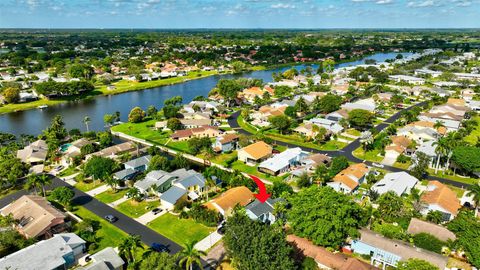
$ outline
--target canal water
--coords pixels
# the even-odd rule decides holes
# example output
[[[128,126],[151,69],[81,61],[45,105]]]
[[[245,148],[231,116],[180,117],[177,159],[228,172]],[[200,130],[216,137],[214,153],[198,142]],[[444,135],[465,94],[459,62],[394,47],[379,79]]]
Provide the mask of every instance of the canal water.
[[[174,96],[182,96],[184,103],[188,103],[198,95],[207,96],[209,92],[217,83],[222,78],[232,78],[245,77],[261,79],[266,82],[271,82],[273,72],[282,72],[293,67],[299,70],[304,69],[307,65],[297,65],[268,70],[256,71],[233,75],[219,75],[193,80],[183,83],[124,93],[116,95],[106,96],[100,96],[86,100],[74,101],[42,109],[36,109],[0,115],[0,131],[18,135],[23,134],[28,134],[37,135],[50,124],[51,119],[56,115],[61,115],[68,129],[77,128],[83,131],[87,129],[83,123],[84,116],[89,116],[91,120],[89,124],[90,130],[104,130],[103,116],[106,114],[111,114],[117,111],[121,112],[121,120],[126,121],[129,111],[136,106],[146,109],[149,105],[153,105],[159,108],[163,105],[164,101]],[[378,53],[357,61],[338,64],[337,68],[364,64],[366,59],[373,59],[378,62],[382,62],[388,59],[393,59],[399,53]],[[406,56],[411,55],[411,53],[402,53]],[[311,65],[316,71],[317,65]]]

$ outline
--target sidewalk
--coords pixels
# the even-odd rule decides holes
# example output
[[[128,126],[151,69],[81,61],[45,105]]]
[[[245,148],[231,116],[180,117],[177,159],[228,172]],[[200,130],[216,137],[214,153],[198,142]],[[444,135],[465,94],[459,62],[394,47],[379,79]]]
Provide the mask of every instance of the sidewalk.
[[[111,207],[114,208],[120,204],[128,200],[130,198],[126,198],[125,196],[113,202],[107,204]]]
[[[208,263],[209,267],[204,268],[206,269],[216,269],[216,267],[220,265],[224,259],[226,255],[226,252],[223,243],[219,243],[219,244],[215,246],[208,252],[207,256],[202,256],[202,259]]]
[[[194,248],[201,251],[205,251],[205,252],[213,246],[219,241],[221,240],[223,236],[221,235],[216,231],[213,232],[203,239],[195,244]]]
[[[103,186],[100,186],[91,190],[86,192],[89,195],[93,197],[96,195],[97,195],[110,189],[110,186],[106,185],[101,185]]]

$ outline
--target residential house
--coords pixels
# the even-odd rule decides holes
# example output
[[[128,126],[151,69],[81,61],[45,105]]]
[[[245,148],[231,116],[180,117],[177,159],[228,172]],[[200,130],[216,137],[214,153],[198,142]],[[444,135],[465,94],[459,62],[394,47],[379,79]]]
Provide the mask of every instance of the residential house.
[[[413,189],[418,182],[418,179],[403,171],[399,172],[388,173],[379,181],[372,186],[372,190],[376,191],[381,195],[389,192],[393,192],[400,196],[404,194],[410,194],[411,189]]]
[[[275,222],[276,218],[274,214],[273,215],[274,209],[274,205],[278,202],[284,200],[280,198],[274,199],[269,198],[263,203],[261,202],[257,199],[248,204],[245,208],[247,216],[251,219],[254,220],[258,220],[264,223],[271,224]]]
[[[338,192],[351,193],[355,191],[365,180],[365,178],[369,171],[369,168],[363,163],[356,163],[358,164],[351,165],[347,168],[343,170],[334,177],[332,182],[326,184],[331,187]]]
[[[340,253],[333,253],[327,250],[326,248],[315,245],[307,239],[299,237],[295,235],[287,235],[287,241],[289,242],[299,250],[303,256],[309,257],[315,260],[319,269],[326,269],[331,270],[335,269],[342,270],[377,270],[378,268],[353,257],[350,257],[344,254]]]
[[[391,139],[392,143],[389,145],[385,147],[385,158],[390,160],[393,161],[392,164],[395,162],[399,155],[404,154],[407,150],[410,145],[411,145],[412,141],[408,138],[404,136],[392,136]]]
[[[17,151],[17,158],[19,158],[22,162],[27,163],[33,165],[35,165],[43,163],[46,159],[46,158],[48,151],[48,147],[47,143],[43,140],[38,140],[34,142],[33,142],[24,148]]]
[[[180,119],[180,121],[184,129],[188,129],[197,128],[204,126],[209,126],[212,124],[212,120],[208,118],[209,119]]]
[[[474,100],[473,99],[476,94],[474,90],[470,89],[466,89],[461,91],[461,95],[464,101],[465,100],[467,102],[472,101],[470,100]]]
[[[318,133],[319,132],[314,129],[318,128],[316,129],[318,130],[319,127],[318,126],[311,123],[305,123],[295,128],[294,131],[304,136],[312,138],[316,137],[316,136]]]
[[[146,195],[149,191],[162,193],[170,188],[174,179],[176,179],[176,176],[170,173],[160,170],[153,170],[148,173],[145,178],[141,180],[134,183],[134,187],[135,187],[142,193]]]
[[[74,158],[81,155],[81,148],[85,146],[93,143],[93,142],[85,138],[81,138],[79,139],[74,141],[70,143],[70,144],[64,153],[63,157],[62,158],[62,162],[66,165],[70,164]]]
[[[389,79],[394,81],[397,82],[404,82],[415,85],[421,85],[425,83],[425,79],[412,76],[404,75],[393,75],[389,76]]]
[[[411,123],[402,128],[397,131],[397,136],[404,136],[419,143],[426,141],[433,140],[437,140],[440,136],[445,134],[447,130],[445,127],[441,127],[435,128],[435,123],[431,122],[423,121],[417,121],[412,123]]]
[[[428,69],[416,69],[414,72],[415,75],[428,75],[432,77],[432,78],[436,78],[440,76],[444,72],[439,71],[435,71]]]
[[[122,155],[128,153],[132,154],[133,155],[137,155],[137,147],[134,142],[129,141],[123,143],[111,146],[94,153],[90,154],[86,156],[86,160],[87,160],[93,156],[98,156],[106,158],[116,159]]]
[[[238,160],[248,164],[254,164],[262,161],[268,158],[272,155],[273,148],[269,145],[262,141],[259,141],[240,149],[237,154],[238,158]]]
[[[74,233],[65,233],[63,234],[56,234],[51,238],[47,240],[43,240],[4,257],[0,259],[0,269],[12,269],[47,270],[53,270],[68,269],[74,266],[79,258],[86,253],[86,242]]]
[[[88,265],[84,267],[80,267],[79,270],[122,270],[125,263],[123,259],[119,256],[113,247],[107,247],[102,250],[90,256],[91,261]]]
[[[233,151],[237,149],[238,142],[239,140],[239,136],[235,134],[223,134],[225,135],[218,136],[215,141],[212,145],[213,151],[218,152],[225,153]]]
[[[43,197],[35,195],[24,195],[1,210],[1,214],[4,216],[11,214],[15,220],[19,220],[15,228],[23,235],[27,238],[50,238],[55,233],[63,232],[66,228],[65,219],[66,217],[64,213],[55,208]]]
[[[205,113],[200,112],[196,112],[194,113],[183,113],[181,114],[183,119],[189,119],[206,120],[211,119],[211,114],[209,112]]]
[[[207,113],[211,113],[218,112],[218,108],[220,105],[219,103],[211,101],[193,101],[188,104],[184,105],[182,110],[188,113],[194,113],[199,111],[202,112]]]
[[[435,94],[436,94],[441,97],[446,97],[451,95],[450,91],[447,90],[440,87],[437,87],[429,89],[429,92]]]
[[[394,94],[392,93],[378,93],[377,96],[379,101],[382,102],[386,102],[384,103],[390,102],[390,101]]]
[[[124,163],[123,162],[124,168],[124,169],[119,171],[114,174],[114,178],[120,180],[128,180],[132,179],[135,175],[148,169],[148,166],[152,157],[150,155],[146,155],[146,156],[139,157]]]
[[[354,102],[349,102],[342,105],[341,108],[345,110],[350,111],[355,109],[359,109],[366,110],[372,112],[374,112],[376,108],[376,106],[375,102],[373,98],[366,98],[368,99],[364,99],[358,100]]]
[[[468,113],[469,109],[469,108],[465,106],[461,106],[450,104],[444,104],[442,105],[435,106],[428,112],[433,113],[447,113],[449,112],[455,115],[463,117],[461,118],[463,119],[467,111]]]
[[[445,185],[437,181],[430,181],[420,199],[425,205],[421,212],[424,215],[431,211],[438,211],[442,212],[443,216],[443,221],[449,221],[453,219],[457,214],[461,206],[460,202],[457,197],[455,192]]]
[[[188,140],[195,137],[199,138],[203,138],[205,137],[209,138],[216,137],[222,134],[222,131],[217,128],[218,127],[210,126],[200,126],[202,127],[187,129],[181,130],[177,130],[176,132],[171,135],[172,140],[177,141],[181,141]]]
[[[204,204],[208,209],[214,210],[218,212],[224,216],[228,216],[236,205],[245,206],[255,199],[254,195],[248,188],[243,186],[238,186],[240,187],[235,187],[228,190],[217,197]]]
[[[461,107],[465,107],[466,105],[466,101],[464,99],[454,98],[448,98],[447,103],[447,104]]]
[[[450,240],[454,241],[456,238],[455,234],[443,226],[433,223],[421,220],[413,217],[410,221],[407,231],[408,234],[413,235],[423,233],[427,233],[433,235],[438,239],[442,241],[446,242]]]
[[[420,259],[428,262],[434,265],[440,269],[445,269],[448,259],[448,258],[439,254],[416,247],[411,246],[411,245],[398,240],[389,239],[367,229],[360,229],[361,238],[352,241],[351,247],[354,252],[358,254],[370,256],[371,264],[374,265],[378,263],[384,265],[383,269],[386,269],[387,266],[396,267],[400,261],[405,261],[409,259]]]
[[[266,90],[259,87],[254,86],[243,90],[243,91],[239,93],[239,97],[240,97],[247,101],[251,103],[253,103],[256,97],[262,98]],[[271,94],[269,95],[273,96],[273,91],[272,91],[268,93]],[[273,89],[271,88],[269,87],[269,89]]]
[[[291,168],[300,165],[300,161],[304,158],[308,156],[308,153],[304,151],[301,148],[297,147],[295,148],[291,148],[284,151],[260,163],[258,167],[259,171],[273,175],[277,175],[286,172]]]
[[[324,128],[328,131],[333,134],[337,134],[341,133],[344,129],[342,126],[337,123],[337,121],[323,118],[313,118],[311,119],[306,121],[307,123],[311,123]]]
[[[422,142],[417,148],[413,157],[415,160],[416,156],[416,153],[421,152],[425,154],[430,160],[429,167],[431,168],[435,168],[436,164],[437,153],[436,152],[436,147],[435,142],[437,141],[432,140],[430,141]]]
[[[340,122],[341,119],[347,119],[348,117],[348,111],[344,109],[341,109],[330,113],[325,116],[325,119],[332,120],[330,121]]]
[[[284,115],[285,110],[289,106],[283,106],[275,107],[266,105],[261,107],[260,107],[258,111],[253,112],[250,116],[253,119],[251,123],[254,125],[259,126],[268,126],[270,125],[269,121],[268,121],[270,117],[275,116]]]
[[[423,113],[419,115],[418,120],[423,121],[435,123],[439,122],[442,123],[447,130],[447,132],[453,131],[457,131],[460,127],[463,117],[448,112],[446,113],[432,113],[426,112],[428,113]]]

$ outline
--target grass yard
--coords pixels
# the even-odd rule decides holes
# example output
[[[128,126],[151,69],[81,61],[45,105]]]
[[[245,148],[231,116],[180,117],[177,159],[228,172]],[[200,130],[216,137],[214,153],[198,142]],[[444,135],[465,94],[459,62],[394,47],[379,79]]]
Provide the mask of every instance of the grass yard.
[[[251,134],[256,134],[258,130],[252,125],[246,122],[242,116],[240,114],[237,119],[237,121],[240,127],[248,132],[253,133]]]
[[[233,151],[229,153],[216,154],[214,157],[208,159],[213,163],[218,164],[219,164],[223,166],[227,166],[227,161],[234,159],[237,157],[237,151]],[[202,154],[200,154],[196,156],[203,159],[205,159],[205,156]]]
[[[476,145],[480,138],[480,116],[479,116],[472,118],[477,122],[477,126],[475,128],[468,136],[464,137],[464,141],[470,144],[471,145]]]
[[[341,149],[347,145],[346,143],[333,140],[330,140],[325,143],[320,144],[313,142],[304,142],[304,139],[300,136],[292,134],[288,135],[279,134],[270,130],[270,131],[266,132],[265,135],[273,140],[275,140],[296,145],[314,149],[330,151],[337,150]]]
[[[238,170],[245,173],[257,176],[263,179],[273,181],[281,181],[287,177],[289,175],[280,176],[282,177],[276,176],[272,176],[258,171],[256,167],[249,166],[238,160],[234,162],[233,161],[231,168],[235,170]]]
[[[129,200],[124,202],[120,204],[116,207],[117,210],[130,217],[134,218],[138,218],[152,209],[157,207],[161,204],[158,200],[154,201],[148,201],[150,202],[145,201],[137,202],[131,199]]]
[[[63,177],[71,175],[80,171],[77,168],[73,167],[69,167],[67,168],[61,172],[58,176]]]
[[[80,190],[86,192],[103,185],[103,182],[96,180],[98,181],[91,181],[87,182],[83,181],[77,182],[77,184],[75,184],[75,187]]]
[[[214,228],[208,227],[202,224],[198,223],[191,219],[180,219],[176,216],[169,213],[166,213],[148,224],[149,227],[168,238],[177,243],[183,246],[192,241],[197,242],[201,240],[207,236],[216,229]]]
[[[97,241],[98,246],[95,252],[103,249],[107,247],[114,247],[118,246],[121,242],[128,234],[124,232],[108,222],[102,218],[96,215],[85,208],[80,206],[76,206],[76,211],[73,212],[81,218],[84,219],[86,218],[98,221],[100,222],[101,227],[96,234],[99,239],[98,243]]]
[[[126,193],[128,189],[122,189],[124,190],[119,190],[116,192],[112,190],[108,190],[97,195],[94,197],[96,198],[102,202],[107,204],[118,200],[122,198]]]
[[[384,158],[385,157],[378,155],[380,154],[380,150],[374,149],[375,150],[365,152],[362,148],[363,147],[358,147],[353,153],[354,156],[360,159],[366,160],[374,162],[381,162]]]
[[[444,173],[442,170],[438,170],[437,174],[435,174],[435,170],[430,168],[426,171],[428,171],[429,175],[435,176],[452,180],[458,182],[468,184],[473,184],[478,183],[479,180],[477,179],[472,178],[468,177],[462,177],[458,175],[453,175],[453,172],[448,170]]]
[[[125,134],[161,145],[164,145],[170,138],[170,132],[163,132],[155,130],[154,129],[155,124],[156,120],[149,120],[139,123],[125,123],[112,127],[112,131],[121,132]]]
[[[395,167],[400,168],[406,170],[411,166],[411,162],[402,163],[398,162],[396,162],[392,165]]]
[[[188,145],[188,141],[186,140],[184,141],[169,141],[167,145],[166,145],[167,147],[172,149],[175,150],[190,154],[192,153]]]
[[[353,136],[357,136],[357,137],[361,135],[361,132],[355,129],[351,128],[349,129],[348,129],[344,132],[346,133]]]

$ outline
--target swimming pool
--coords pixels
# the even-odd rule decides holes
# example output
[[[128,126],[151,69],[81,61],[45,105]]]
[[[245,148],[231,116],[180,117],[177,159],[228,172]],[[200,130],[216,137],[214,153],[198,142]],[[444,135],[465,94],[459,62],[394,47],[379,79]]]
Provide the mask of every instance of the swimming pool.
[[[64,144],[60,146],[60,150],[62,153],[67,151],[67,149],[72,145],[69,143],[65,144]]]

